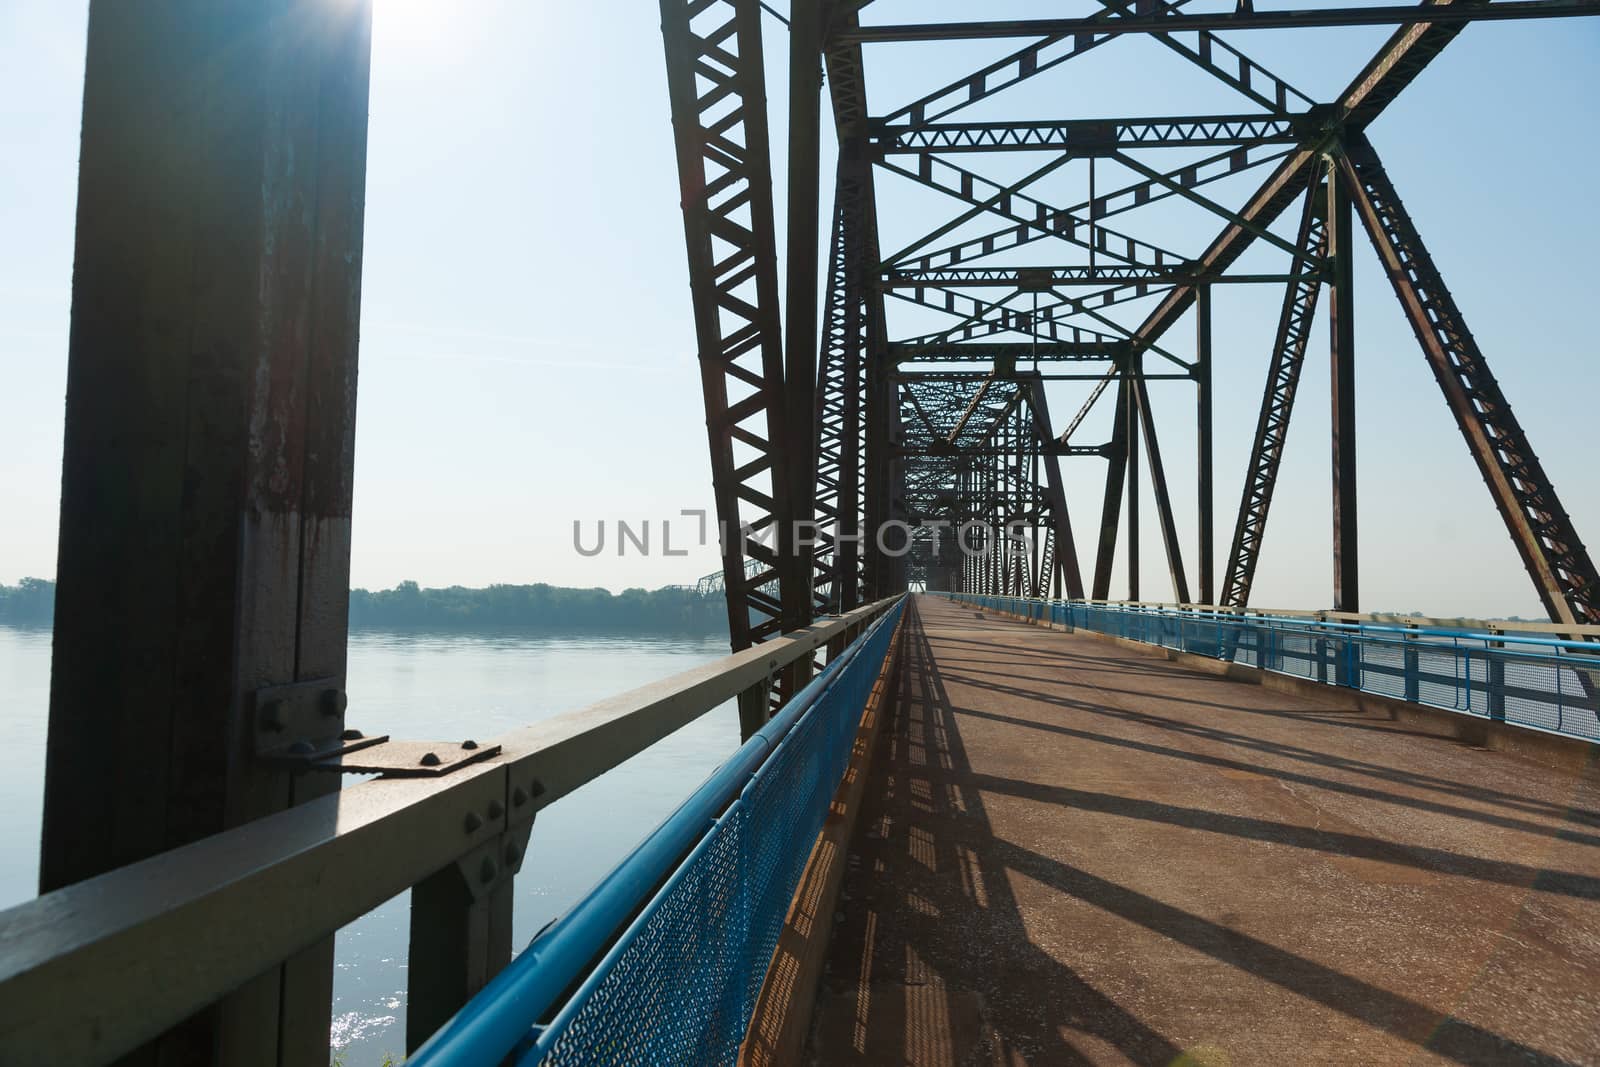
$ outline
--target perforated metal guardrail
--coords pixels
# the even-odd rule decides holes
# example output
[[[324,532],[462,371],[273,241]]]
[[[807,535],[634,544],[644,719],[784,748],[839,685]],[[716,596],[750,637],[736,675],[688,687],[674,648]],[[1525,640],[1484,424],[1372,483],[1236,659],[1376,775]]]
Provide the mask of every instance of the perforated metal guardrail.
[[[945,594],[958,601],[1075,629],[1082,629],[1535,729],[1600,743],[1600,644],[1518,634],[1316,621],[1272,616],[1238,615],[1156,607]]]
[[[415,1067],[499,1063],[511,1052],[517,1064],[734,1064],[794,892],[850,757],[853,738],[905,604],[903,599],[858,638],[576,907],[544,932],[407,1063]],[[619,938],[616,919],[631,916]]]

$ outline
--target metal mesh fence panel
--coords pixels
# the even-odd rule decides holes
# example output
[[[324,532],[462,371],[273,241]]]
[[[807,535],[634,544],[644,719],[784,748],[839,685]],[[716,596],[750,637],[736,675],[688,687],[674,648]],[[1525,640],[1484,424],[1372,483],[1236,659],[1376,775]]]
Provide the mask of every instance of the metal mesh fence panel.
[[[586,985],[520,1062],[551,1065],[636,1064],[734,1065],[792,898],[847,765],[860,716],[881,668],[901,609],[896,609],[865,638],[860,650],[791,729],[729,807],[632,924],[608,959],[610,968]]]
[[[1486,634],[1408,627],[1328,623],[1309,620],[1064,601],[1053,603],[1047,617],[1065,629],[1081,629],[1181,651],[1196,653],[1301,678],[1600,742],[1600,645],[1510,634]],[[1015,599],[955,595],[956,599],[995,610],[1029,614]]]

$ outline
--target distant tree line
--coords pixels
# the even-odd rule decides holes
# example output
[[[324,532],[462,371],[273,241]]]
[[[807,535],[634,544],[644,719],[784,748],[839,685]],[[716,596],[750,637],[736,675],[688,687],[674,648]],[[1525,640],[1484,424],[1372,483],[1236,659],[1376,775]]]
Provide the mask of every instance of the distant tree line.
[[[726,610],[722,598],[700,595],[691,587],[670,586],[654,590],[632,588],[615,595],[602,588],[580,589],[547,585],[497,585],[476,589],[458,586],[427,590],[408,580],[389,590],[352,589],[350,603],[350,624],[353,629],[428,630],[528,630],[566,632],[622,632],[726,634]],[[49,625],[53,619],[54,582],[26,577],[15,586],[0,585],[0,624]]]
[[[435,630],[530,630],[576,632],[598,631],[713,634],[726,633],[726,608],[722,599],[698,595],[692,587],[669,586],[654,590],[631,588],[615,595],[602,588],[579,589],[547,585],[492,585],[486,588],[420,588],[416,582],[406,580],[393,589],[380,591],[352,590],[350,606],[351,628]]]
[[[0,622],[19,625],[50,625],[53,619],[55,586],[53,581],[29,577],[21,579],[16,587],[0,584]]]

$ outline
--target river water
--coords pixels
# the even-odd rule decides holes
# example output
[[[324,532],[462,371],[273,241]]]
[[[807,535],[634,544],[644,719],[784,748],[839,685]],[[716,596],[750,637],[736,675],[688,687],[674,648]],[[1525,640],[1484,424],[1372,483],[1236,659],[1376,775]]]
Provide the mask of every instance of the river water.
[[[487,738],[726,655],[725,638],[427,635],[357,632],[350,639],[347,722],[353,727],[405,739]],[[570,906],[738,746],[737,714],[730,702],[539,814],[516,890],[514,946],[520,949],[543,925]],[[50,632],[0,626],[0,750],[7,753],[8,774],[0,777],[0,907],[9,907],[35,895],[50,659]],[[401,894],[338,933],[332,1044],[343,1067],[373,1067],[402,1053],[409,895]]]

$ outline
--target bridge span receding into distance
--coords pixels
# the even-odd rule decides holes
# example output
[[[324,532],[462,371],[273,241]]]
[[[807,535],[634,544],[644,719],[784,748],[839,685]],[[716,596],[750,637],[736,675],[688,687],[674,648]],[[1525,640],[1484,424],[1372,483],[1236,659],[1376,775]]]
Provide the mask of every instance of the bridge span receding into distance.
[[[1583,471],[1572,450],[1536,452],[1528,406],[1515,409],[1380,151],[1385,114],[1464,33],[1600,15],[1600,0],[1086,0],[1049,18],[901,23],[869,0],[658,0],[674,161],[629,159],[638,181],[665,181],[681,212],[690,322],[680,336],[621,314],[592,328],[619,347],[680,348],[704,400],[683,431],[706,438],[720,571],[695,589],[726,604],[728,657],[495,737],[397,738],[346,684],[373,0],[90,0],[83,99],[39,897],[0,913],[0,1064],[318,1067],[328,1062],[336,932],[409,891],[404,1029],[410,1067],[560,1064],[883,1064],[1600,1063],[1600,575],[1551,470]],[[1549,622],[1370,616],[1361,555],[1427,555],[1426,537],[1359,523],[1355,256],[1370,245],[1381,300],[1394,299],[1421,366],[1487,494],[1479,516]],[[741,746],[572,907],[520,947],[512,935],[518,877],[539,855],[539,814],[702,716],[738,715]],[[1326,327],[1326,554],[1292,543],[1296,568],[1332,577],[1327,609],[1261,610],[1255,580],[1320,308]],[[1219,424],[1216,399],[1244,346],[1214,323],[1237,293],[1268,293],[1246,417]],[[1516,263],[1554,293],[1594,265],[1549,257],[1529,215],[1562,160],[1525,161],[1517,233]],[[1215,438],[1236,429],[1246,460],[1232,523],[1216,516]],[[1148,91],[1139,114],[1082,114],[1119,78]],[[1574,95],[1540,152],[1574,149],[1589,99]],[[788,86],[785,142],[774,152],[768,70]],[[1146,534],[1172,591],[1159,605],[1142,588]],[[572,395],[628,431],[599,378]],[[1508,129],[1477,116],[1470,128],[1480,160]],[[1486,51],[1465,79],[1498,86],[1504,54]],[[1544,358],[1519,323],[1484,336]],[[536,210],[583,211],[569,186]],[[1476,589],[1478,557],[1443,578]],[[1151,397],[1181,390],[1183,425]],[[1167,477],[1181,447],[1193,482]]]
[[[1532,759],[1462,736],[1461,723],[1284,676],[1270,677],[1079,630],[1070,634],[988,608],[926,595],[914,601],[895,704],[880,736],[853,843],[807,1050],[813,1064],[1110,1063],[1585,1063],[1600,1051],[1596,969],[1600,964],[1600,774],[1580,746],[1553,746]]]

